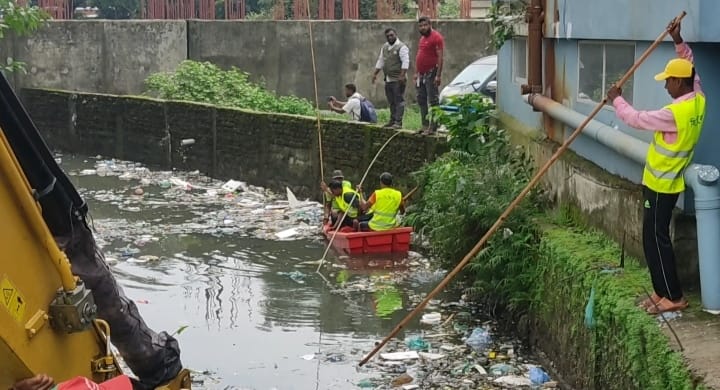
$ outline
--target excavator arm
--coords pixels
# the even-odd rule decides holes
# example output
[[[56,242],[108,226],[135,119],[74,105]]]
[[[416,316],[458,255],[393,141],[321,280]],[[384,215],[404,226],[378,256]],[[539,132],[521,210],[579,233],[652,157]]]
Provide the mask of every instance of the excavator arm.
[[[116,346],[138,379],[132,382],[135,389],[190,389],[189,371],[181,367],[178,342],[165,332],[155,333],[143,321],[134,303],[126,297],[110,272],[86,222],[88,207],[57,163],[4,75],[0,74],[0,212],[2,219],[0,226],[0,348],[0,388],[9,388],[18,381],[39,374],[46,374],[60,382],[80,375],[99,383],[122,373],[110,350],[108,339]]]

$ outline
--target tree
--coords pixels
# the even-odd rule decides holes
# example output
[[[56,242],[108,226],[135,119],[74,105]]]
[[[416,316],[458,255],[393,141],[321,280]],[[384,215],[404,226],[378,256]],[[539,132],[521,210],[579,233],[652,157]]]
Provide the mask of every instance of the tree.
[[[49,15],[44,11],[35,5],[29,6],[19,6],[15,0],[0,0],[0,14],[3,18],[0,22],[0,39],[4,38],[9,32],[13,32],[19,35],[26,35],[38,29],[45,20],[49,19]],[[24,63],[14,59],[8,56],[4,64],[0,62],[0,71],[6,72],[21,71],[25,72]]]

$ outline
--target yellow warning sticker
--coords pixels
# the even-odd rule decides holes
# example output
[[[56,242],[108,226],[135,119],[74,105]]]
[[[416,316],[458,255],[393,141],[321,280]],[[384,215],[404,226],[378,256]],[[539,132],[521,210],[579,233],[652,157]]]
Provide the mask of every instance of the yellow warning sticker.
[[[22,323],[26,307],[26,302],[24,298],[7,277],[3,277],[2,281],[0,281],[0,302],[8,311],[11,316],[18,322]]]

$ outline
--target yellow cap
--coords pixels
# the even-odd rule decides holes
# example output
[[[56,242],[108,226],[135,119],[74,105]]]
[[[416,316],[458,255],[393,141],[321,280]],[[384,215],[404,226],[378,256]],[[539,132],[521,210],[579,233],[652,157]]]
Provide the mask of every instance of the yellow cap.
[[[654,76],[655,80],[660,81],[665,80],[671,77],[682,78],[688,78],[692,76],[693,64],[689,61],[685,59],[680,58],[676,58],[669,61],[666,66],[664,71]]]

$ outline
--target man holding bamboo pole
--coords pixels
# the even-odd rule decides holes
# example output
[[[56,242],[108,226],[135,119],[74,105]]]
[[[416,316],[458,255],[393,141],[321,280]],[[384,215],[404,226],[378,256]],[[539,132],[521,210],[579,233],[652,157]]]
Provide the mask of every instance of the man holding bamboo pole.
[[[676,261],[669,230],[672,213],[680,194],[685,190],[684,171],[691,161],[694,148],[701,134],[705,112],[705,97],[702,91],[699,77],[694,68],[692,51],[680,34],[680,23],[668,25],[668,32],[673,39],[678,57],[668,62],[664,71],[655,76],[656,80],[665,82],[665,88],[674,101],[660,110],[648,111],[637,111],[623,98],[621,90],[614,86],[608,90],[608,102],[612,102],[619,119],[636,129],[654,131],[654,136],[647,153],[642,182],[644,195],[643,244],[644,253],[651,276],[654,293],[640,305],[650,314],[686,309],[688,302],[684,297],[677,274]]]

